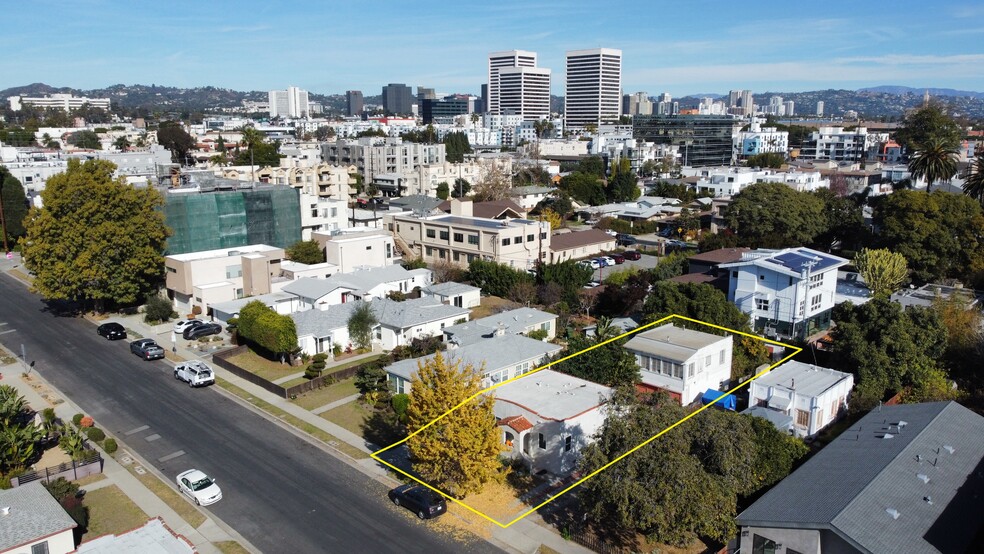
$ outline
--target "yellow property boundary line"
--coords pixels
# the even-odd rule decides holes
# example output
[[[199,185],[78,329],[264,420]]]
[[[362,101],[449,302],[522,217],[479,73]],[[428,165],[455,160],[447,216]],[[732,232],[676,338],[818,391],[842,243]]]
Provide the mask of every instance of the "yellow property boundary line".
[[[475,393],[405,438],[375,452],[370,455],[373,459],[404,476],[436,492],[451,501],[463,507],[502,528],[507,528],[620,461],[721,400],[801,352],[802,348],[687,317],[673,314],[592,346],[549,363],[525,374],[504,381]],[[740,383],[710,403],[699,408],[603,466],[576,481],[546,500],[524,512],[507,523],[502,523],[495,519],[457,499],[451,497],[436,488],[380,458],[379,455],[404,443],[414,436],[442,419],[455,410],[479,396],[506,384],[532,375],[538,372],[594,349],[668,321],[675,318],[704,325],[738,335],[785,347],[794,351],[750,378]]]

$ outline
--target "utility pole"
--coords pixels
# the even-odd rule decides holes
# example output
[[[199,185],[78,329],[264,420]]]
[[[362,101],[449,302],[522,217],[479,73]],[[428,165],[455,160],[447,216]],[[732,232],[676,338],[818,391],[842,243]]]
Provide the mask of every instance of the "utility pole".
[[[4,211],[3,196],[4,180],[0,176],[0,234],[2,234],[4,251],[8,255],[10,251],[8,243],[6,225]]]

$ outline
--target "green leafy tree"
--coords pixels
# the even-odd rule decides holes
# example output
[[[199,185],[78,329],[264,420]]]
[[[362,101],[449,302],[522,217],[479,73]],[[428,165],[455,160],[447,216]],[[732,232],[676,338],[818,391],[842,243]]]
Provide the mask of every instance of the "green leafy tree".
[[[181,163],[185,163],[189,151],[196,146],[195,139],[185,131],[181,122],[175,121],[164,121],[159,124],[157,135],[157,142],[172,152],[172,162]]]
[[[372,393],[383,393],[389,390],[388,379],[388,375],[383,367],[376,363],[371,363],[361,366],[356,375],[355,384],[357,389],[363,396]]]
[[[672,252],[666,256],[660,259],[658,265],[650,271],[650,278],[653,282],[666,280],[678,276],[685,274],[689,265],[688,256],[682,252]]]
[[[854,257],[854,264],[875,298],[887,298],[904,284],[908,276],[907,262],[903,256],[886,249],[872,249],[864,248]]]
[[[237,325],[237,332],[239,336],[268,351],[279,356],[282,362],[286,362],[287,355],[297,349],[298,343],[296,327],[293,319],[286,315],[282,315],[259,301],[251,301],[240,309]]]
[[[834,191],[825,188],[810,193],[822,202],[825,219],[824,230],[815,237],[811,245],[820,250],[828,251],[838,245],[842,248],[847,248],[853,246],[862,240],[866,233],[861,206],[852,199],[836,195]]]
[[[315,240],[308,240],[306,241],[300,241],[288,247],[285,253],[288,259],[296,262],[311,265],[325,262],[325,253],[320,244]]]
[[[636,174],[631,170],[629,158],[621,158],[617,163],[612,163],[612,176],[608,181],[608,197],[614,202],[628,202],[636,199],[641,195]]]
[[[605,178],[605,164],[603,158],[599,156],[590,156],[579,159],[577,170],[579,172],[594,176],[600,179]]]
[[[436,197],[442,200],[447,200],[450,196],[450,188],[447,182],[443,182],[438,183],[436,187]]]
[[[573,199],[581,203],[593,205],[600,205],[605,204],[607,200],[604,188],[601,183],[600,178],[592,174],[576,171],[562,178],[560,182],[560,188],[565,191]]]
[[[978,155],[971,164],[968,170],[964,183],[962,187],[965,194],[966,194],[980,203],[984,205],[984,155]]]
[[[960,389],[969,393],[971,402],[981,402],[984,398],[984,373],[980,368],[984,367],[984,313],[974,307],[975,296],[969,290],[946,297],[940,296],[933,300],[933,307],[947,331],[947,344],[945,354],[945,363],[951,375],[958,384]]]
[[[910,153],[918,151],[922,146],[933,140],[937,140],[948,147],[956,147],[962,137],[963,133],[959,125],[948,115],[946,107],[938,103],[930,103],[929,105],[915,110],[907,114],[902,124],[894,133],[895,140],[900,144]]]
[[[94,131],[88,130],[82,130],[71,133],[67,139],[68,143],[78,148],[87,149],[100,150],[102,147],[98,136]]]
[[[26,234],[20,241],[25,265],[34,275],[33,289],[49,299],[91,302],[100,312],[107,303],[131,305],[159,288],[164,276],[163,250],[171,229],[166,228],[162,208],[165,201],[154,188],[138,188],[112,176],[116,166],[104,160],[70,160],[66,172],[50,177],[42,194],[43,208],[32,208],[25,222]]]
[[[464,132],[452,132],[445,135],[443,142],[445,146],[446,156],[446,160],[451,163],[462,163],[464,160],[464,155],[472,152],[467,136]],[[433,131],[433,127],[429,128]]]
[[[468,181],[462,178],[455,178],[454,186],[451,191],[451,198],[463,198],[468,195],[471,190],[472,186]]]
[[[756,183],[742,190],[730,205],[725,216],[729,227],[737,233],[741,242],[747,246],[777,248],[809,244],[827,228],[823,202],[814,195],[804,192],[799,192],[782,183]]]
[[[315,131],[314,135],[316,140],[323,142],[335,137],[336,134],[334,129],[329,126],[319,126]]]
[[[145,308],[145,321],[153,324],[168,322],[174,313],[173,307],[170,301],[163,297],[157,294],[153,294],[147,297]]]
[[[879,245],[903,256],[909,263],[914,281],[924,283],[946,278],[956,278],[971,281],[984,269],[984,216],[981,205],[970,197],[938,191],[932,193],[903,190],[884,197],[876,204],[874,221],[879,230]]]
[[[407,426],[411,433],[420,431],[407,440],[407,448],[414,471],[424,480],[458,498],[481,491],[485,484],[504,481],[506,471],[498,456],[504,451],[493,410],[495,399],[491,394],[474,397],[482,390],[480,369],[462,364],[460,360],[445,359],[439,351],[434,358],[419,363],[417,372],[412,375],[410,397],[407,409]],[[472,399],[451,412],[447,412],[472,397]]]
[[[833,342],[832,364],[837,369],[855,374],[854,405],[861,409],[868,408],[904,389],[920,389],[939,380],[943,371],[940,363],[946,347],[947,337],[946,329],[936,312],[929,308],[915,307],[904,309],[898,304],[882,298],[876,298],[858,307],[848,302],[835,307],[833,317],[837,324],[832,332]]]
[[[495,262],[476,259],[469,263],[468,279],[482,289],[483,294],[506,297],[518,282],[532,282],[532,276],[525,272],[514,269],[506,265]]]
[[[595,338],[576,335],[570,338],[567,349],[559,355],[557,359],[579,352],[583,353],[550,367],[551,369],[604,385],[613,387],[638,383],[641,379],[640,369],[633,354],[623,348],[627,338],[613,341],[588,351],[583,351],[613,337],[599,334]]]
[[[6,230],[8,244],[12,245],[19,238],[25,234],[24,222],[28,212],[26,195],[24,188],[18,179],[12,175],[6,167],[0,165],[0,193],[2,197],[3,219]],[[4,240],[0,240],[1,245]]]
[[[756,447],[755,458],[751,477],[758,486],[765,487],[773,485],[787,476],[792,470],[795,463],[808,453],[808,448],[801,440],[780,431],[776,427],[773,423],[764,418],[758,417],[750,417],[749,421],[755,436],[754,442]]]
[[[950,145],[939,138],[932,138],[925,143],[921,144],[915,154],[908,163],[908,168],[914,181],[924,177],[929,185],[943,181],[949,181],[957,172],[957,165],[958,153],[955,146]]]
[[[770,152],[768,153],[763,153],[750,156],[746,159],[746,166],[751,167],[780,169],[785,162],[785,157],[782,153]]]
[[[131,146],[129,139],[125,136],[121,136],[114,140],[113,144],[114,148],[124,152],[128,150]]]
[[[361,349],[367,349],[371,347],[373,331],[378,323],[378,321],[369,302],[362,302],[357,306],[348,319],[347,326],[350,338],[357,347]]]

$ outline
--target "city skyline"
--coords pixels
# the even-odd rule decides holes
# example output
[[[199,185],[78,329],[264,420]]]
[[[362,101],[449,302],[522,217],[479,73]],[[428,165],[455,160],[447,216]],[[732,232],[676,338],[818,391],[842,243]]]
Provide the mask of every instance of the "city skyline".
[[[886,10],[881,6],[834,1],[826,4],[823,15],[795,14],[780,2],[757,3],[753,12],[711,2],[657,5],[645,13],[600,11],[596,2],[505,2],[448,13],[435,3],[389,5],[368,15],[355,4],[336,5],[315,14],[247,0],[230,10],[227,6],[184,2],[133,5],[109,1],[22,3],[8,11],[8,26],[1,40],[0,89],[37,82],[88,89],[120,83],[191,87],[208,85],[239,90],[281,90],[291,85],[318,94],[344,94],[347,89],[374,95],[388,82],[435,88],[438,92],[478,94],[487,77],[487,58],[491,52],[516,49],[537,52],[540,67],[553,70],[551,93],[564,96],[566,51],[603,47],[623,50],[623,92],[670,93],[674,96],[709,93],[725,94],[732,89],[791,92],[821,89],[897,85],[984,91],[984,49],[977,45],[984,34],[984,6],[954,2],[934,3],[932,17],[924,17],[925,5],[905,0]]]

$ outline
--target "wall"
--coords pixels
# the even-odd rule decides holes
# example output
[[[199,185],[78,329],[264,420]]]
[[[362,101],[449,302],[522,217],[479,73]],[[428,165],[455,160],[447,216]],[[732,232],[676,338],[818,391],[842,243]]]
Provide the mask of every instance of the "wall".
[[[775,541],[777,548],[773,552],[777,554],[786,554],[790,548],[801,554],[821,554],[820,532],[816,530],[804,529],[784,529],[749,527],[742,527],[740,535],[740,552],[753,552],[754,534]],[[797,499],[789,499],[793,502]]]

